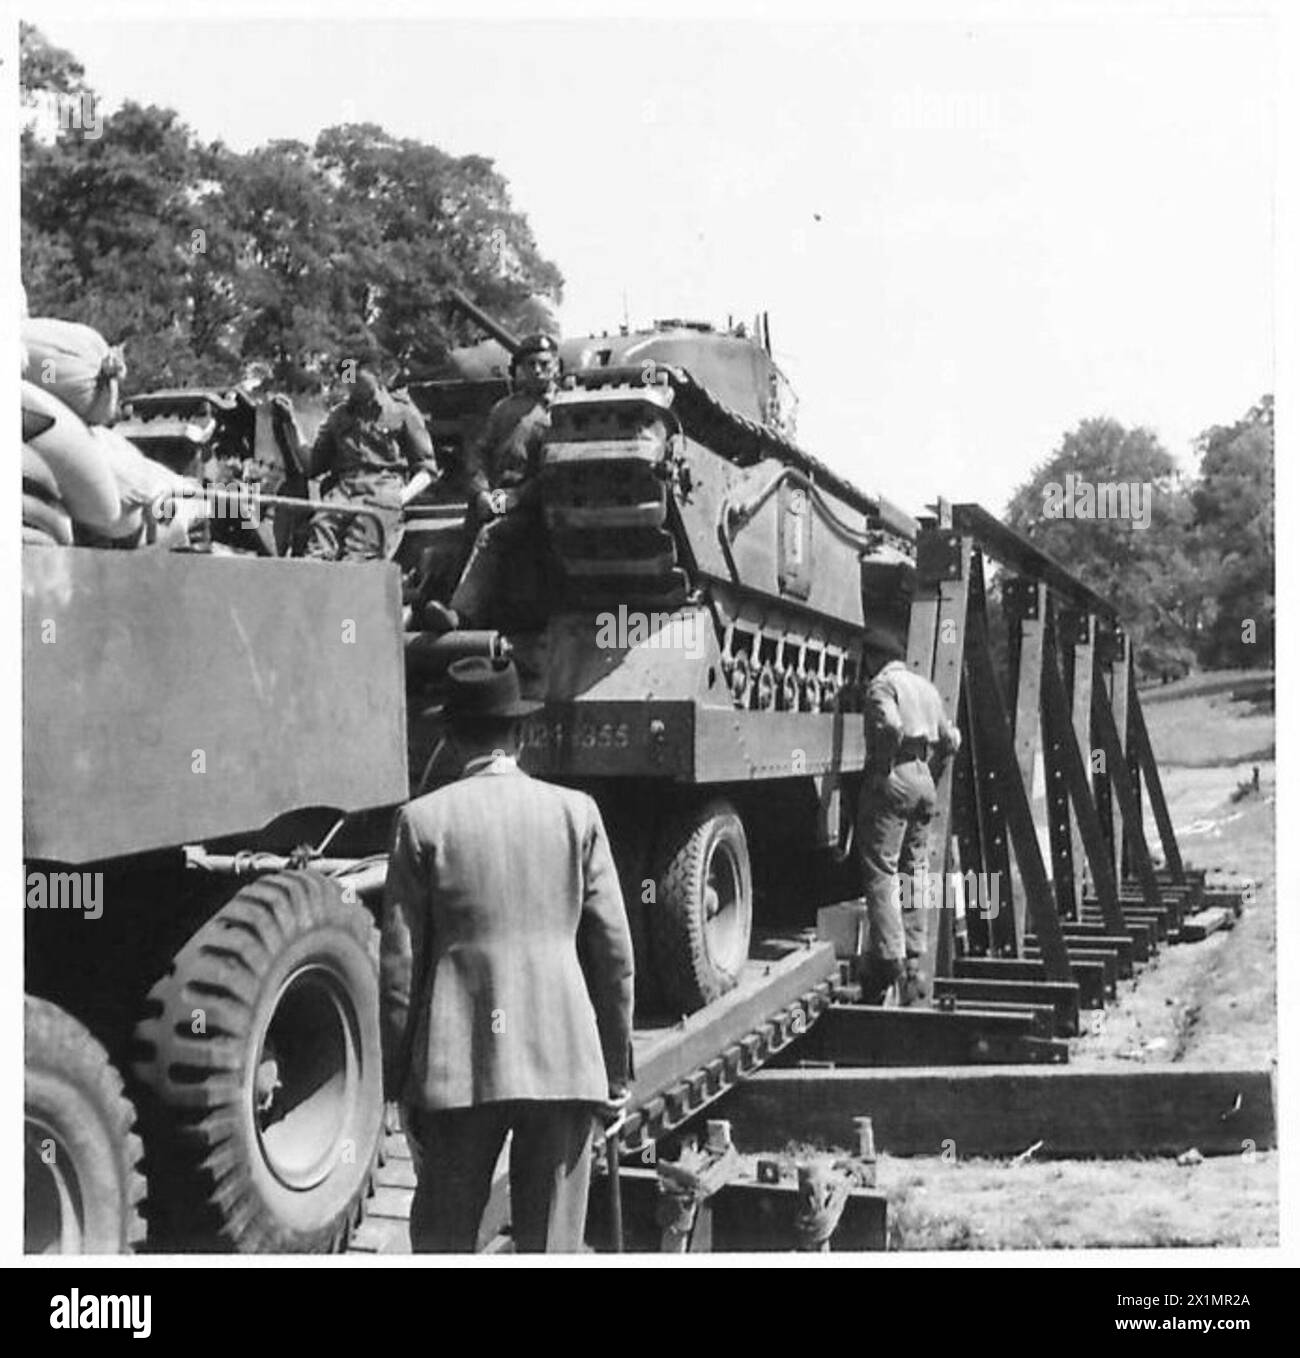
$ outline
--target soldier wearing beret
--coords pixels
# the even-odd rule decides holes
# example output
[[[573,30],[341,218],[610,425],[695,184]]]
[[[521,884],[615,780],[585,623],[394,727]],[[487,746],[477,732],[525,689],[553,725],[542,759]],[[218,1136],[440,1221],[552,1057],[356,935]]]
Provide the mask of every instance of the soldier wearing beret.
[[[468,529],[474,533],[473,547],[449,607],[436,603],[426,604],[426,624],[438,628],[503,626],[515,620],[510,613],[524,598],[533,597],[543,564],[544,540],[539,475],[544,455],[544,441],[550,426],[550,405],[559,371],[558,347],[552,337],[539,333],[523,340],[511,359],[513,391],[494,405],[481,436],[467,454],[464,483],[469,499]]]

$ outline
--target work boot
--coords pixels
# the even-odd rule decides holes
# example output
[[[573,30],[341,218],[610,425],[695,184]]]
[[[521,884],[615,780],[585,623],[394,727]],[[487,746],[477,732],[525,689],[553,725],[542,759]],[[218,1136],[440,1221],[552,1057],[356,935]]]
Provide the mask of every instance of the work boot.
[[[883,1006],[887,994],[903,973],[904,963],[898,959],[885,959],[873,956],[867,956],[859,962],[859,981],[862,991],[862,1004]]]
[[[900,1005],[904,1007],[923,1003],[929,998],[930,990],[928,979],[922,969],[922,959],[918,957],[908,957],[904,965],[904,970],[899,989]]]
[[[421,622],[425,630],[437,633],[444,633],[457,630],[460,626],[460,618],[455,610],[435,600],[428,600],[421,609]]]

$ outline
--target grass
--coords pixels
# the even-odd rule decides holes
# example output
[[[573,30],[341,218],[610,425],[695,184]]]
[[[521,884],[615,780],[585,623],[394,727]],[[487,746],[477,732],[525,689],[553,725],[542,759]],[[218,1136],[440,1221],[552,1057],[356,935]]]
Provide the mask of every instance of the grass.
[[[932,1159],[880,1160],[880,1186],[890,1199],[890,1249],[913,1251],[1208,1247],[1274,1247],[1278,1244],[1277,1153],[1265,1152],[1249,1157],[1217,1157],[1184,1167],[1171,1160],[1050,1161],[1019,1164],[978,1160],[948,1164]]]
[[[1158,764],[1162,767],[1218,768],[1272,760],[1275,756],[1272,674],[1258,672],[1248,677],[1240,673],[1219,684],[1219,676],[1200,676],[1214,681],[1196,689],[1188,689],[1174,701],[1167,699],[1152,703],[1152,695],[1142,694],[1143,711]]]
[[[1239,688],[1249,691],[1271,687],[1274,682],[1274,671],[1264,669],[1231,669],[1195,673],[1166,685],[1155,684],[1140,688],[1140,696],[1145,712],[1153,706],[1197,695],[1209,696]]]

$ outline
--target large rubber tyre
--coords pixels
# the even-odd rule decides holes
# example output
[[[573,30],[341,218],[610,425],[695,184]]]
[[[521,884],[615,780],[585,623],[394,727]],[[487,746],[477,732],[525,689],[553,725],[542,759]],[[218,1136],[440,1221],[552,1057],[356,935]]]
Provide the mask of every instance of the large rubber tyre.
[[[330,1252],[342,1249],[361,1216],[378,1150],[383,1111],[375,931],[363,906],[345,903],[338,884],[313,872],[290,871],[264,877],[241,890],[179,950],[166,976],[150,991],[150,1014],[136,1028],[140,1054],[133,1073],[150,1092],[144,1138],[161,1208],[157,1234],[167,1248],[232,1249],[241,1252]]]
[[[142,1144],[134,1129],[135,1111],[104,1048],[81,1023],[50,1002],[29,996],[24,999],[25,1057],[25,1253],[100,1254],[129,1252],[144,1239],[145,1229],[141,1211],[146,1185],[140,1170]]]
[[[649,935],[658,983],[672,1013],[689,1014],[707,1005],[734,987],[748,956],[753,914],[752,872],[743,821],[730,802],[715,799],[702,807],[671,817],[660,835],[655,877],[655,900]]]

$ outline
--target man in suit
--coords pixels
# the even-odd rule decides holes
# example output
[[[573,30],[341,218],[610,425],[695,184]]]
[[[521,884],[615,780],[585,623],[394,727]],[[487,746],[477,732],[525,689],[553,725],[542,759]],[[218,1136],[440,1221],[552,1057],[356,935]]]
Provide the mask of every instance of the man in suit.
[[[517,673],[510,661],[468,658],[451,665],[444,717],[462,771],[459,779],[407,805],[398,813],[383,910],[381,944],[381,1007],[386,1097],[402,1103],[418,1179],[409,1227],[414,1251],[472,1252],[506,1133],[511,1133],[510,1184],[514,1239],[520,1251],[579,1251],[583,1242],[595,1118],[613,1115],[626,1100],[631,1071],[633,964],[631,938],[618,878],[599,810],[589,795],[531,779],[516,764],[518,719],[541,705],[521,701]]]

